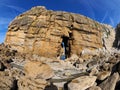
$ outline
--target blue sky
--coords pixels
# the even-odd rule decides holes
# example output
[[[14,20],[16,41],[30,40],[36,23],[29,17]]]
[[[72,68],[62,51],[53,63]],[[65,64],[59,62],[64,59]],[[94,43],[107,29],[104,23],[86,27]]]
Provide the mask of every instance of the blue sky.
[[[117,26],[115,25],[120,22],[120,0],[0,0],[0,43],[4,41],[5,35],[6,31],[7,33],[7,28],[10,22],[11,21],[18,15],[30,9],[31,7],[36,6],[44,6],[48,9],[53,10],[57,10],[70,12],[77,13],[87,16],[99,22],[109,24],[113,26],[113,27]]]

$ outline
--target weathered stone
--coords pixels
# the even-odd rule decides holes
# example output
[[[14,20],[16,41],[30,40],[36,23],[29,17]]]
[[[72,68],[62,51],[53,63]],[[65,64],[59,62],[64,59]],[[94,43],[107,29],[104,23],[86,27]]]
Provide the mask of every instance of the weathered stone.
[[[109,68],[111,68],[109,63],[104,63],[102,66],[103,70],[107,71],[111,69]]]
[[[110,25],[106,25],[106,23],[103,27],[104,31],[103,29],[103,36],[102,41],[103,39],[103,44],[106,50],[107,49],[108,51],[112,51],[111,50],[113,46],[113,42],[115,41],[115,32],[111,26]]]
[[[25,74],[30,77],[35,78],[49,79],[49,78],[53,77],[54,73],[50,66],[46,64],[39,61],[31,61],[27,62],[24,66]]]
[[[110,76],[111,72],[109,71],[102,71],[104,72],[99,72],[97,78],[99,80],[103,80]]]
[[[18,84],[18,90],[44,90],[45,88],[46,85],[47,87],[48,83],[43,79],[35,79],[28,77],[23,77],[19,79]]]
[[[87,65],[89,68],[94,66],[95,65],[99,64],[98,63],[98,61],[96,60],[92,61],[90,61]]]
[[[96,77],[94,76],[83,76],[72,80],[68,85],[68,89],[71,90],[84,90],[94,85],[95,81],[96,81]]]
[[[115,87],[119,77],[119,74],[118,73],[114,73],[114,74],[101,83],[99,86],[102,90],[115,90]]]
[[[97,86],[93,86],[87,89],[88,90],[103,90],[99,87]]]
[[[53,83],[58,89],[55,90],[63,90],[64,86],[66,82],[63,82],[59,83]]]
[[[14,83],[15,85],[14,81],[15,81],[12,77],[6,76],[1,76],[0,74],[0,90],[16,90],[16,87],[14,87]]]
[[[62,50],[61,43],[64,42],[65,44],[67,57],[68,57],[73,54],[77,54],[79,56],[82,51],[83,50],[87,48],[88,49],[92,50],[103,47],[102,40],[103,32],[105,28],[110,29],[103,25],[88,18],[84,16],[72,13],[56,11],[45,10],[47,9],[45,7],[37,6],[38,7],[34,7],[30,10],[22,14],[17,17],[10,23],[7,34],[6,35],[5,44],[8,45],[12,45],[10,46],[14,49],[16,49],[20,52],[29,54],[33,55],[34,54],[38,55],[53,58],[51,57],[56,57],[61,55],[61,48]],[[112,29],[108,30],[111,32]]]
[[[88,75],[92,76],[97,75],[99,71],[98,70],[95,66],[93,69],[92,67],[90,74]]]

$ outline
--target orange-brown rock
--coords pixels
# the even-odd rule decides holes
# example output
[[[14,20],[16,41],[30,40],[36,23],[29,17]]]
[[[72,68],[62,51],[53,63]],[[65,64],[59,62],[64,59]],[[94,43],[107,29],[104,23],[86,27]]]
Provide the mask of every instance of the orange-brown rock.
[[[50,58],[59,56],[61,54],[61,50],[62,48],[61,43],[64,42],[66,48],[66,52],[67,56],[71,56],[69,55],[74,54],[80,55],[80,52],[84,49],[86,48],[92,50],[103,47],[102,40],[103,33],[105,26],[87,17],[77,14],[59,11],[46,10],[46,8],[45,7],[37,6],[38,7],[34,7],[30,10],[18,16],[10,23],[7,34],[6,35],[5,44],[10,45],[13,49],[17,49],[19,52],[31,54],[31,55],[36,54],[41,56],[50,57]]]
[[[48,84],[47,81],[46,81],[43,79],[36,79],[28,77],[21,77],[18,82],[18,89],[21,90],[45,90],[45,88]]]
[[[30,61],[26,63],[24,67],[25,72],[26,76],[32,77],[33,78],[37,78],[48,79],[54,76],[54,73],[50,66],[46,64],[39,61]]]

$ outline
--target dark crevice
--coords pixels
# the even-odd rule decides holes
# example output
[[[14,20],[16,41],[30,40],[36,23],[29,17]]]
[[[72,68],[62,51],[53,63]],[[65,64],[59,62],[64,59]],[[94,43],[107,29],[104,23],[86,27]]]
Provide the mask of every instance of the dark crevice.
[[[62,38],[61,49],[62,47],[61,56],[62,61],[63,60],[69,57],[70,57],[71,47],[69,40],[69,37],[63,36]]]
[[[119,49],[120,49],[120,22],[115,29],[116,33],[115,35],[115,39],[113,43],[113,47]]]
[[[17,84],[18,80],[14,80],[13,85],[14,86],[10,89],[13,90],[18,90],[18,85]]]
[[[119,80],[116,84],[115,90],[120,90],[120,82]]]
[[[52,82],[51,84],[46,86],[44,90],[58,90],[57,86],[55,86]]]
[[[68,88],[68,84],[72,81],[68,81],[68,82],[64,84],[64,90],[70,90]]]

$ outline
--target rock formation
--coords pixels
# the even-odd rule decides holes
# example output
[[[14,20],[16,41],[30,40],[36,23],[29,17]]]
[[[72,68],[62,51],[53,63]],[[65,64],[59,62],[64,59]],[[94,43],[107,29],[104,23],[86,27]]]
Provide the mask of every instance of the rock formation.
[[[21,53],[11,49],[12,48],[8,46],[2,45],[0,45],[0,81],[1,79],[0,86],[0,90],[119,90],[120,86],[120,59],[120,51],[113,49],[109,51],[102,49],[95,50],[88,53],[83,53],[81,57],[77,56],[78,55],[73,55],[65,60],[61,60],[54,58],[53,59],[47,58],[38,57],[29,59],[25,55]],[[84,56],[89,56],[86,58],[82,56]]]
[[[107,38],[109,38],[111,30],[105,25],[103,25],[87,17],[77,14],[59,11],[56,11],[48,10],[44,7],[39,6],[35,7],[34,7],[30,10],[16,17],[10,24],[8,28],[8,31],[6,35],[5,44],[8,45],[12,45],[10,46],[14,49],[17,49],[18,51],[23,53],[27,53],[31,55],[35,55],[34,54],[47,57],[51,57],[49,58],[60,56],[62,52],[62,47],[61,43],[63,42],[65,47],[65,51],[66,57],[68,57],[73,54],[77,54],[79,56],[82,51],[83,50],[87,48],[88,49],[93,50],[98,48],[107,47],[108,43],[105,39],[107,34]],[[111,49],[111,47],[113,45],[109,45]],[[108,41],[110,40],[108,39],[107,39]]]
[[[120,51],[116,49],[112,48],[113,42],[117,42],[118,47],[119,45],[119,24],[116,29],[118,33],[116,33],[116,37],[112,27],[108,25],[101,24],[84,16],[72,13],[57,11],[46,10],[45,7],[39,7],[34,7],[30,10],[18,16],[10,23],[4,44],[0,44],[0,90],[120,90]],[[59,56],[64,52],[66,56],[66,60],[61,60],[58,58],[52,58]]]

